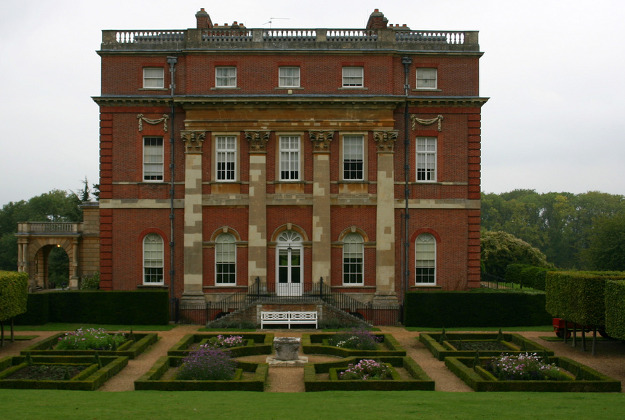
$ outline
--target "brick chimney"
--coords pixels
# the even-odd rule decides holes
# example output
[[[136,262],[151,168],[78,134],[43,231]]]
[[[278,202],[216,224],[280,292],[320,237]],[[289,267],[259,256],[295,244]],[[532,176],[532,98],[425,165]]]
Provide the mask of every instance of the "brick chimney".
[[[197,29],[209,29],[213,28],[213,25],[211,19],[209,15],[205,10],[204,8],[200,8],[202,9],[196,13]]]
[[[384,17],[383,13],[380,12],[379,9],[375,9],[373,13],[370,16],[365,29],[386,29],[388,24],[388,19]]]

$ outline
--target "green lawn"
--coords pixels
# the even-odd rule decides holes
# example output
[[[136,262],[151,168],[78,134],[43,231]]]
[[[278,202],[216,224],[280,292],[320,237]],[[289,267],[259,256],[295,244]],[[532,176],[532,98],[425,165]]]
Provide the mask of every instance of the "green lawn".
[[[625,394],[573,393],[456,393],[421,391],[381,392],[259,393],[249,392],[162,392],[156,391],[104,392],[18,390],[0,390],[0,414],[7,419],[121,419],[188,419],[192,418],[229,419],[282,419],[287,418],[310,419],[401,419],[405,418],[422,419],[493,419],[497,418],[526,419],[546,418],[555,419],[587,418],[608,419],[622,419],[625,411]]]

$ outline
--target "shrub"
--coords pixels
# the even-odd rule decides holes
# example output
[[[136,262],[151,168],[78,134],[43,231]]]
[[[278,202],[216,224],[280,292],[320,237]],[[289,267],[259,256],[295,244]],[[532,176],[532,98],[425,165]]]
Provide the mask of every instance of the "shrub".
[[[202,345],[199,350],[191,353],[184,358],[181,365],[176,378],[180,380],[229,380],[233,378],[235,374],[235,363],[231,358],[228,352],[218,349],[211,348],[206,345]]]
[[[240,346],[244,346],[246,344],[246,340],[241,336],[235,336],[229,335],[231,336],[218,335],[218,336],[210,338],[208,344],[204,345],[212,349],[218,348],[222,348],[222,349]]]
[[[23,273],[0,271],[0,321],[7,320],[25,312],[27,308],[28,275]]]
[[[354,330],[351,332],[337,334],[329,339],[329,343],[330,345],[342,348],[362,350],[376,350],[378,341],[377,337],[370,332],[365,330]]]
[[[80,289],[83,290],[95,290],[99,289],[100,277],[99,273],[95,272],[93,275],[87,276],[81,279],[80,285]]]
[[[503,354],[497,357],[493,357],[488,364],[488,369],[500,380],[571,380],[554,364],[547,363],[535,353],[523,353],[517,355]]]
[[[349,364],[346,370],[339,374],[339,379],[344,380],[383,380],[391,377],[391,370],[387,365],[371,359],[362,359],[356,364]]]
[[[59,338],[58,342],[55,349],[60,350],[115,350],[128,339],[122,334],[110,334],[104,329],[94,329],[92,328],[84,329],[79,328],[74,332],[68,332]]]

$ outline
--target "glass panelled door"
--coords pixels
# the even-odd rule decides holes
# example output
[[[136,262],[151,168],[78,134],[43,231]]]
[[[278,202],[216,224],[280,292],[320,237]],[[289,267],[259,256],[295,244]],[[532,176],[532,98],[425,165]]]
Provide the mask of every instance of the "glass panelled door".
[[[301,236],[295,232],[291,231],[286,231],[278,237],[277,258],[277,267],[276,292],[278,296],[302,296],[302,253]]]

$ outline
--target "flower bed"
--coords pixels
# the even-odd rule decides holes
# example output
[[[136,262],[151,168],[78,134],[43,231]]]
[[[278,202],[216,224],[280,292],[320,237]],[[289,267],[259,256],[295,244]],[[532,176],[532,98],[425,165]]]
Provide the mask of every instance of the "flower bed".
[[[102,356],[125,356],[133,359],[158,340],[158,335],[155,333],[124,333],[124,340],[120,342],[115,349],[104,349],[82,348],[78,342],[76,332],[71,333],[62,333],[56,334],[40,342],[21,351],[22,355],[30,354],[33,355],[94,355],[97,353]],[[59,342],[66,341],[69,336],[75,343],[68,345],[63,345],[59,347]],[[114,335],[113,333],[105,332],[101,334]]]
[[[369,357],[384,356],[405,356],[406,352],[391,334],[373,334],[377,341],[376,349],[372,350],[359,348],[349,348],[332,345],[336,340],[337,336],[342,336],[346,333],[315,333],[311,334],[302,334],[302,351],[306,354],[327,354],[342,357],[365,356]]]
[[[352,357],[340,361],[308,365],[304,367],[304,374],[305,388],[306,392],[336,390],[346,390],[361,391],[367,390],[384,391],[415,390],[434,390],[434,382],[421,368],[415,361],[408,357],[376,357],[375,361],[389,366],[391,377],[386,379],[340,379],[341,374],[349,369],[350,363],[353,367],[362,363],[362,357]]]
[[[497,356],[504,352],[511,354],[515,354],[524,353],[529,351],[552,356],[554,352],[518,334],[506,333],[421,333],[418,340],[425,345],[438,360],[443,360],[447,357],[470,357],[474,356],[479,352],[479,356]]]
[[[520,364],[516,363],[510,364],[504,359],[498,360],[513,369],[520,367],[526,371],[513,375],[505,375],[501,377],[516,377],[520,379],[499,379],[494,375],[499,373],[488,366],[493,364],[493,357],[447,357],[444,362],[448,368],[475,391],[494,391],[498,392],[509,391],[536,392],[621,392],[621,383],[582,364],[563,357],[549,357],[547,363],[560,369],[559,374],[552,373],[538,376],[547,379],[536,379],[536,375],[530,373],[526,367],[527,363]]]
[[[84,390],[95,390],[120,371],[128,364],[128,357],[104,356],[16,356],[0,359],[0,388],[39,389]],[[72,377],[57,379],[25,379],[15,378],[22,371],[30,367],[42,367],[47,366],[49,370],[58,370],[63,367],[74,368],[80,371]],[[69,373],[73,369],[63,369]],[[32,378],[33,372],[26,375]]]
[[[168,356],[185,356],[190,352],[198,349],[201,345],[210,343],[211,339],[216,339],[221,335],[224,341],[229,341],[229,337],[233,336],[242,337],[244,344],[243,346],[228,347],[232,357],[237,357],[267,354],[271,354],[272,350],[274,335],[261,333],[243,333],[225,334],[210,333],[206,334],[190,334],[186,335],[177,343],[169,349]]]
[[[263,391],[266,383],[268,372],[268,365],[264,364],[236,361],[235,370],[235,377],[231,380],[184,380],[175,378],[178,370],[182,363],[184,358],[180,356],[165,356],[160,358],[148,372],[135,381],[135,390],[189,391]]]

